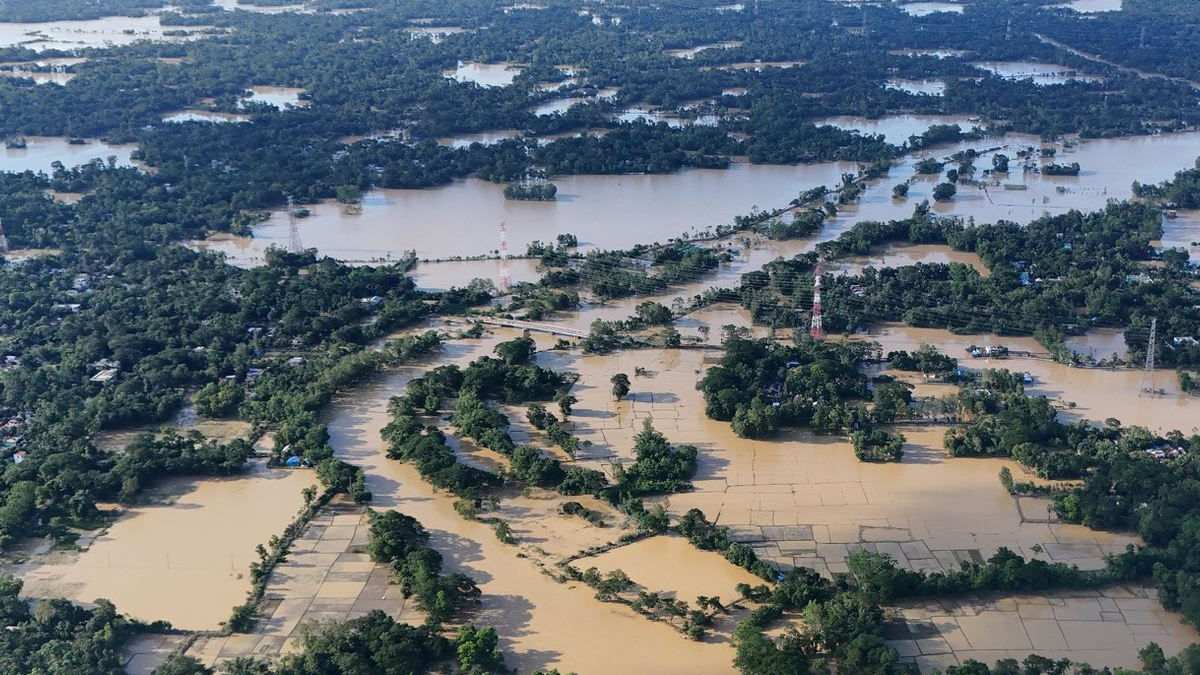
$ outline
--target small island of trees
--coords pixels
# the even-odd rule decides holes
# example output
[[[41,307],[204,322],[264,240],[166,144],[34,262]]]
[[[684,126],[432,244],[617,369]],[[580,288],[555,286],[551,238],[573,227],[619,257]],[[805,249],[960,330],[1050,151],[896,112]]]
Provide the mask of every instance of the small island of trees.
[[[530,183],[513,182],[504,187],[504,195],[507,200],[530,201],[552,201],[556,199],[557,189],[556,185],[548,182]]]

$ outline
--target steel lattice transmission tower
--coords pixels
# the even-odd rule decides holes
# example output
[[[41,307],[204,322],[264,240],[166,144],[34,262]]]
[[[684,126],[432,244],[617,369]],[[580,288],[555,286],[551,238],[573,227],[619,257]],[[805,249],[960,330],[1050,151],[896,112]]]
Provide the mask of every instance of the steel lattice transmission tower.
[[[500,244],[499,252],[500,260],[500,291],[507,292],[512,288],[512,281],[507,243],[507,238],[505,222],[501,221],[499,226]]]
[[[299,254],[304,252],[304,248],[299,233],[296,215],[296,211],[293,197],[288,194],[287,202],[289,225],[289,235],[288,252],[295,254]]]
[[[0,254],[9,254],[9,247],[7,239],[5,235],[3,227],[2,222],[0,222]]]
[[[823,324],[821,309],[821,270],[819,266],[815,268],[814,278],[811,328],[810,333],[813,339],[818,340],[824,339],[825,335]]]
[[[1154,386],[1155,367],[1157,332],[1157,318],[1153,318],[1152,321],[1146,353],[1146,358],[1139,396],[1146,394],[1156,395],[1157,391]]]

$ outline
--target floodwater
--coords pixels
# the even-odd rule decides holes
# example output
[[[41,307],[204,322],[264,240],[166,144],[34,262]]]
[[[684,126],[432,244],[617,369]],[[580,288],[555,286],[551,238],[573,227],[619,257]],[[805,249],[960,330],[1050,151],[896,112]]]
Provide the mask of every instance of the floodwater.
[[[532,111],[535,116],[546,116],[558,113],[563,114],[567,112],[571,106],[586,102],[590,99],[580,98],[576,98],[565,97],[559,98],[551,99],[536,106]]]
[[[901,9],[910,15],[920,17],[940,12],[961,13],[964,11],[964,6],[958,3],[944,2],[914,2],[900,5]]]
[[[456,69],[445,71],[444,75],[459,82],[472,82],[485,87],[504,87],[512,84],[515,78],[521,72],[521,67],[507,63],[490,64],[460,61]]]
[[[860,273],[863,268],[870,266],[877,268],[896,267],[911,265],[919,263],[928,264],[947,264],[955,262],[973,267],[984,277],[990,276],[990,272],[984,265],[976,253],[956,251],[946,246],[905,244],[886,247],[878,253],[868,256],[859,256],[842,259],[831,265],[823,263],[822,270],[827,273],[843,273],[853,275]]]
[[[1074,0],[1074,1],[1055,6],[1059,7],[1068,8],[1083,14],[1096,13],[1122,10],[1123,6],[1123,0]]]
[[[700,551],[681,536],[671,535],[653,537],[594,556],[579,559],[572,564],[581,571],[593,566],[604,573],[620,569],[646,591],[662,593],[693,604],[698,596],[717,596],[726,601],[736,598],[735,586],[740,583],[755,585],[762,584],[763,580],[725,560],[719,553]]]
[[[386,406],[389,397],[402,392],[408,380],[424,372],[424,365],[395,370],[335,402],[326,415],[336,455],[363,468],[374,497],[372,509],[397,509],[418,519],[431,532],[431,545],[444,555],[448,571],[461,571],[475,578],[483,592],[481,610],[472,618],[476,624],[495,626],[509,665],[523,672],[547,668],[601,675],[635,672],[653,675],[673,675],[680,672],[720,674],[735,673],[731,663],[733,653],[727,644],[696,643],[685,640],[667,625],[651,622],[618,605],[595,602],[592,591],[581,584],[559,584],[544,574],[530,561],[516,557],[518,550],[499,543],[489,525],[466,521],[453,510],[454,496],[433,491],[410,466],[386,458],[379,431],[387,421]],[[496,341],[516,337],[516,331],[504,331],[484,341],[449,343],[444,350],[444,361],[462,364],[490,351]],[[614,644],[653,644],[654,650],[612,649]]]
[[[108,17],[94,20],[60,21],[49,23],[0,23],[0,47],[22,46],[35,51],[50,49],[67,50],[86,47],[104,47],[128,45],[140,40],[163,41],[180,41],[200,37],[199,33],[209,27],[201,26],[190,26],[183,28],[176,26],[163,27],[158,16],[151,15],[142,17]],[[164,32],[172,32],[185,29],[191,34],[187,37],[165,36]]]
[[[1060,65],[1031,62],[979,62],[971,64],[993,73],[1005,79],[1014,80],[1031,79],[1038,85],[1043,86],[1047,85],[1064,84],[1072,81],[1095,82],[1102,81],[1100,77],[1080,73],[1076,69]]]
[[[328,255],[349,261],[396,257],[413,248],[420,258],[435,259],[484,255],[499,249],[499,222],[506,221],[509,250],[519,254],[531,240],[552,241],[560,232],[578,235],[582,250],[624,248],[640,243],[661,242],[731,221],[753,209],[779,208],[812,186],[837,186],[843,173],[856,170],[852,163],[822,163],[800,166],[738,165],[725,170],[692,170],[664,175],[566,176],[553,178],[559,193],[555,202],[525,202],[504,200],[502,185],[471,178],[430,190],[378,190],[367,193],[361,215],[347,214],[340,204],[328,202],[311,206],[312,216],[298,221],[302,241]],[[895,164],[887,177],[870,185],[856,204],[840,206],[838,216],[822,228],[821,239],[833,237],[859,220],[886,220],[907,217],[922,200],[932,201],[934,213],[972,218],[981,223],[1005,219],[1021,222],[1074,209],[1089,211],[1102,208],[1108,199],[1128,198],[1132,181],[1157,182],[1171,178],[1178,169],[1192,166],[1200,149],[1200,131],[1157,136],[1082,141],[1071,148],[1057,146],[1059,162],[1079,162],[1084,170],[1076,177],[1023,174],[1017,151],[1045,146],[1034,136],[1011,135],[942,146],[911,155]],[[999,148],[1011,158],[1009,176],[998,176],[985,187],[962,185],[953,201],[933,204],[931,194],[940,177],[915,175],[915,163],[924,156],[945,156],[960,150]],[[256,265],[269,245],[285,245],[289,239],[287,215],[280,211],[254,230],[254,239],[229,238],[204,244],[208,248],[225,251],[236,264]],[[813,248],[812,238],[787,242],[763,242],[719,277],[705,281],[705,286],[732,280],[779,255],[787,257]],[[1197,219],[1185,212],[1167,225],[1166,243],[1179,238],[1200,242]],[[907,199],[892,199],[892,186],[911,181]],[[976,159],[977,177],[992,164],[989,154]],[[1005,190],[1003,184],[1024,186],[1022,190]]]
[[[1095,328],[1090,330],[1083,336],[1071,336],[1064,340],[1065,345],[1074,352],[1083,356],[1089,356],[1098,360],[1112,359],[1114,354],[1120,359],[1126,359],[1128,355],[1128,349],[1125,339],[1125,331],[1120,329],[1106,328]]]
[[[573,233],[580,237],[581,250],[622,248],[653,240],[662,241],[721,223],[731,223],[734,216],[749,211],[753,205],[763,208],[786,203],[813,185],[835,185],[843,172],[855,168],[851,163],[829,163],[803,166],[732,165],[729,170],[700,170],[664,175],[567,176],[552,179],[559,191],[555,202],[528,202],[505,200],[502,185],[471,178],[432,190],[378,190],[367,193],[361,215],[346,214],[339,204],[323,203],[310,207],[313,216],[298,221],[302,241],[328,255],[353,260],[416,249],[418,257],[434,259],[487,254],[499,248],[499,222],[506,221],[509,251],[520,252],[533,240],[553,241],[558,233]],[[269,244],[284,245],[289,238],[287,214],[277,212],[265,223],[255,228],[253,240],[214,242],[208,247],[226,252],[233,259],[261,256]]]
[[[465,148],[476,143],[483,145],[492,145],[508,139],[521,137],[521,132],[516,130],[499,130],[482,132],[449,137],[437,138],[436,142],[441,145],[456,148]]]
[[[26,145],[25,149],[11,149],[0,146],[0,171],[19,172],[29,170],[49,173],[53,171],[52,162],[61,161],[66,167],[72,167],[87,163],[95,159],[107,161],[110,156],[114,156],[118,166],[131,166],[131,152],[136,146],[132,144],[111,145],[92,139],[87,139],[85,144],[70,144],[66,138],[58,137],[31,137],[25,137]]]
[[[30,79],[39,84],[51,84],[64,85],[74,77],[75,73],[66,72],[65,66],[56,64],[50,66],[51,70],[47,71],[37,70],[31,70],[28,64],[12,64],[9,69],[0,70],[0,76],[18,78]]]
[[[64,597],[84,603],[103,597],[113,601],[121,611],[141,620],[169,620],[175,627],[191,630],[212,630],[229,617],[232,608],[243,601],[250,586],[248,565],[257,558],[254,548],[282,531],[302,506],[301,489],[317,482],[314,474],[306,470],[269,469],[255,464],[246,474],[227,478],[171,479],[151,492],[169,503],[132,507],[80,554],[51,554],[45,562],[35,561],[14,566],[25,582],[24,594],[41,597]]]
[[[1161,243],[1163,249],[1172,248],[1181,248],[1189,252],[1190,259],[1194,262],[1200,260],[1200,211],[1194,210],[1178,210],[1176,218],[1164,218],[1163,223],[1164,234]]]
[[[404,31],[410,34],[414,39],[419,38],[425,38],[430,40],[435,44],[440,44],[447,36],[464,32],[463,27],[453,26],[411,26],[404,29]]]
[[[251,121],[247,115],[201,110],[186,110],[168,114],[163,117],[163,122],[172,123],[195,122],[228,123],[245,123]]]
[[[1025,388],[1031,395],[1043,395],[1062,406],[1060,417],[1067,420],[1084,419],[1099,423],[1111,417],[1127,425],[1140,425],[1161,433],[1177,429],[1186,434],[1196,433],[1200,428],[1200,398],[1181,394],[1174,371],[1162,369],[1154,374],[1151,387],[1164,391],[1162,395],[1153,396],[1142,393],[1143,368],[1137,367],[1116,370],[1073,367],[1046,359],[1047,350],[1031,338],[1005,337],[990,335],[955,335],[943,330],[914,328],[903,326],[886,326],[866,336],[883,344],[883,352],[901,349],[912,350],[923,344],[932,344],[944,353],[959,359],[960,365],[975,369],[998,368],[1029,373],[1035,380]],[[1110,358],[1114,351],[1121,354],[1124,350],[1114,331],[1092,330],[1084,337],[1072,339],[1071,344],[1078,351],[1089,354],[1093,348],[1097,358]],[[1032,352],[1044,358],[972,359],[965,349],[972,344],[980,346],[1003,345],[1012,350]]]
[[[716,68],[722,70],[752,70],[756,72],[761,72],[766,68],[779,68],[783,69],[805,65],[806,61],[768,61],[754,60],[756,61],[738,62],[717,66]],[[709,67],[704,67],[700,69],[705,71]]]
[[[943,59],[947,58],[960,57],[968,53],[966,50],[946,49],[904,49],[890,51],[888,54],[919,57],[922,56]]]
[[[453,286],[462,287],[475,278],[488,279],[498,283],[502,275],[502,262],[497,259],[419,263],[410,274],[420,290],[443,291]],[[509,275],[514,283],[525,282],[536,282],[540,277],[537,267],[539,260],[521,258],[508,260]]]
[[[940,79],[919,80],[892,78],[885,82],[885,88],[898,90],[917,95],[943,96],[947,85]]]
[[[238,0],[213,0],[212,4],[227,11],[240,10],[250,12],[268,14],[273,14],[289,12],[311,12],[304,3],[274,6],[270,5],[261,6],[248,3],[243,3]]]
[[[864,135],[882,134],[887,142],[894,145],[900,145],[908,141],[909,137],[915,135],[919,136],[934,125],[945,125],[958,124],[965,132],[979,126],[964,116],[944,115],[892,115],[874,119],[859,117],[834,117],[813,121],[817,125],[827,125],[842,129],[859,131]]]
[[[282,110],[291,107],[302,107],[307,106],[309,102],[298,97],[305,91],[301,88],[270,86],[253,86],[248,90],[246,100],[257,103],[264,103]]]
[[[702,51],[712,49],[730,49],[740,47],[743,43],[740,41],[725,41],[717,43],[701,45],[696,47],[677,49],[669,49],[664,51],[665,54],[678,58],[687,59],[693,59],[696,55]]]
[[[1102,209],[1108,199],[1130,198],[1132,181],[1157,182],[1171,178],[1178,169],[1193,166],[1200,149],[1200,132],[1154,136],[1080,141],[1072,147],[1057,145],[1056,163],[1081,163],[1081,175],[1073,177],[1024,173],[1016,153],[1022,149],[1048,147],[1035,137],[1015,134],[939,147],[909,156],[893,167],[886,179],[868,189],[856,205],[841,208],[839,219],[885,220],[906,217],[921,200],[929,200],[935,213],[973,218],[980,223],[1007,220],[1026,222],[1048,214],[1060,214],[1072,209],[1087,211]],[[1010,173],[1005,176],[994,176],[983,186],[959,185],[954,201],[937,203],[932,201],[932,189],[943,179],[935,175],[916,176],[914,165],[920,158],[929,156],[944,157],[956,151],[970,149],[982,150],[997,147],[1010,158]],[[907,199],[893,200],[890,188],[900,181],[911,181]],[[976,179],[984,180],[982,170],[991,168],[990,154],[975,159]],[[1186,221],[1172,227],[1185,237],[1188,225]],[[1004,185],[1018,186],[1022,189],[1006,189]]]
[[[694,124],[701,126],[717,126],[720,120],[720,116],[712,115],[699,115],[694,118],[683,119],[674,113],[648,110],[641,108],[630,108],[615,115],[614,119],[623,123],[635,123],[639,121],[651,124],[665,123],[668,127],[677,128]]]

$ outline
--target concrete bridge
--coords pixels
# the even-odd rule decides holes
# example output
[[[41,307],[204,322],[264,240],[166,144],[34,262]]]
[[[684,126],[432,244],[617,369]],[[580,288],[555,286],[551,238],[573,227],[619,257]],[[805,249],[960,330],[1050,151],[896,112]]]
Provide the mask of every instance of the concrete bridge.
[[[581,339],[587,337],[588,333],[582,330],[552,324],[540,323],[519,320],[488,317],[475,317],[471,319],[487,325],[507,327],[554,335]]]

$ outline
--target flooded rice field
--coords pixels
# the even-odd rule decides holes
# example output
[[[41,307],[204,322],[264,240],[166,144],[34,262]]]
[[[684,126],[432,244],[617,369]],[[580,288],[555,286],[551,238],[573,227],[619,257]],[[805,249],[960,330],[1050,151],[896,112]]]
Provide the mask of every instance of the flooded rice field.
[[[699,551],[683,537],[673,535],[653,537],[594,556],[582,558],[573,563],[581,571],[593,566],[603,573],[620,570],[628,574],[636,583],[648,592],[658,592],[665,596],[694,603],[698,596],[717,596],[724,600],[731,600],[738,597],[733,587],[740,583],[755,585],[761,584],[763,580],[728,562],[719,553]]]
[[[488,525],[465,520],[452,509],[453,496],[433,491],[412,467],[387,459],[379,431],[386,422],[386,400],[402,391],[407,381],[425,371],[423,367],[399,368],[336,402],[326,416],[334,447],[339,457],[362,467],[374,496],[372,509],[394,508],[419,519],[431,533],[431,545],[445,555],[447,571],[463,571],[477,580],[483,592],[482,609],[471,619],[478,625],[495,626],[509,664],[524,672],[547,667],[599,675],[633,672],[666,675],[680,672],[733,673],[732,651],[727,644],[690,643],[665,624],[648,622],[623,606],[595,602],[592,591],[581,584],[560,584],[541,572],[531,561],[517,557],[518,551],[499,543]],[[440,362],[464,363],[490,352],[495,342],[517,336],[515,331],[504,331],[485,340],[449,343]],[[655,644],[654,650],[612,650],[612,644]],[[577,535],[580,547],[587,544],[587,536]]]
[[[170,479],[149,491],[150,504],[131,507],[106,530],[88,541],[81,537],[82,552],[44,552],[9,568],[25,580],[24,594],[43,597],[63,597],[86,603],[102,597],[112,600],[122,611],[142,620],[167,620],[179,629],[212,630],[228,617],[233,606],[242,602],[249,588],[249,564],[256,559],[255,547],[281,531],[294,518],[302,503],[301,490],[317,481],[311,471],[272,469],[254,463],[245,474],[226,478]]]

